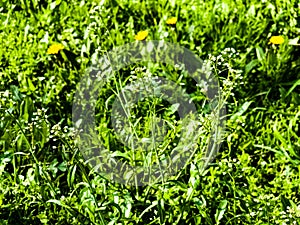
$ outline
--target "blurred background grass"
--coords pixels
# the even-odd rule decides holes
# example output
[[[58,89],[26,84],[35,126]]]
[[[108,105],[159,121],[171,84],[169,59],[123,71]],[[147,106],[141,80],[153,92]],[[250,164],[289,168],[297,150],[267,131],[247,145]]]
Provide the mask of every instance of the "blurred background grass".
[[[2,0],[0,4],[0,97],[0,150],[0,183],[0,224],[223,224],[299,224],[300,218],[300,172],[300,140],[299,136],[300,94],[299,84],[300,76],[299,45],[289,45],[289,40],[300,37],[300,3],[294,0],[258,1],[251,0],[245,1],[232,0],[216,1],[125,1],[121,0],[107,1],[96,1],[28,0],[14,1]],[[128,187],[112,183],[94,173],[90,173],[72,139],[73,133],[71,120],[72,100],[76,85],[93,59],[117,46],[133,41],[136,34],[142,30],[149,30],[147,40],[163,40],[181,45],[191,50],[203,59],[207,59],[210,54],[216,57],[226,48],[234,48],[239,54],[233,59],[228,58],[233,68],[242,71],[242,79],[237,82],[226,107],[230,117],[227,122],[227,136],[216,158],[203,174],[199,174],[194,164],[187,167],[176,180],[145,187]],[[59,54],[49,55],[46,51],[52,43],[61,43],[65,47]],[[285,42],[279,45],[269,44],[270,36],[283,35]],[[166,20],[172,17],[178,18],[175,26],[166,25]],[[219,74],[220,79],[227,77],[228,71]],[[224,66],[216,64],[220,72]]]

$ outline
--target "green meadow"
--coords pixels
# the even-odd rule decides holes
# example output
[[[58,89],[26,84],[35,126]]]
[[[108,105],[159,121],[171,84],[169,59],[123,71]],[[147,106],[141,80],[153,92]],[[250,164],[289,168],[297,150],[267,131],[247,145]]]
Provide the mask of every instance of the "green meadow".
[[[189,224],[226,225],[235,224],[276,225],[300,225],[300,8],[300,2],[295,0],[206,0],[130,0],[1,0],[0,5],[0,225],[19,224],[95,224],[99,225],[128,224]],[[73,115],[79,112],[73,106],[80,82],[92,65],[97,69],[103,66],[97,60],[120,46],[130,43],[146,43],[152,40],[163,41],[188,49],[208,66],[211,76],[218,81],[220,88],[217,105],[226,108],[226,113],[222,118],[224,129],[217,135],[211,135],[210,131],[216,127],[214,110],[203,90],[189,77],[184,68],[163,63],[142,62],[126,66],[115,73],[110,81],[99,89],[94,111],[96,136],[87,134],[92,144],[97,137],[106,149],[123,165],[154,167],[160,165],[169,166],[168,158],[173,148],[177,149],[178,159],[186,160],[184,147],[190,146],[191,139],[196,142],[192,147],[193,153],[179,170],[167,178],[144,185],[138,185],[140,177],[132,176],[132,170],[114,176],[133,181],[131,185],[117,182],[101,173],[105,168],[95,169],[82,152]],[[154,96],[147,97],[137,102],[129,109],[131,117],[125,127],[113,109],[121,109],[114,105],[123,89],[141,80],[148,81],[152,77],[163,78],[173,82],[177,95],[182,89],[193,101],[199,114],[195,120],[201,122],[195,138],[187,136],[180,145],[178,136],[185,126],[177,112],[179,105]],[[163,131],[153,125],[156,120],[166,125]],[[211,146],[210,141],[217,136],[219,147]],[[113,162],[105,162],[104,167],[113,168]],[[159,135],[159,141],[151,139],[154,133]],[[123,143],[120,138],[130,139],[128,143]],[[207,152],[213,153],[209,158],[205,157]],[[137,145],[137,140],[142,140],[142,145]]]

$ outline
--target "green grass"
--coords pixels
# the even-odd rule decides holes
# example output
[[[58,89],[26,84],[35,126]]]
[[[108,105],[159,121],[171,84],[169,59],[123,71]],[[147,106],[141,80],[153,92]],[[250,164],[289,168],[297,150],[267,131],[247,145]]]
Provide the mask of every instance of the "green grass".
[[[166,1],[85,0],[80,1],[46,0],[23,0],[19,1],[1,0],[0,7],[0,170],[0,224],[209,224],[300,224],[300,84],[300,45],[289,45],[289,40],[299,37],[300,29],[300,4],[294,0],[259,1],[251,0]],[[219,152],[203,171],[201,159],[209,139],[208,132],[213,125],[208,116],[209,109],[205,108],[207,99],[181,69],[161,64],[142,63],[124,68],[101,91],[97,100],[95,116],[100,139],[121,161],[134,165],[145,163],[152,164],[163,159],[177,143],[180,127],[176,106],[157,98],[147,98],[135,105],[131,110],[133,117],[131,124],[137,124],[129,130],[139,137],[148,137],[153,131],[153,121],[164,121],[167,127],[162,136],[164,143],[148,156],[140,145],[134,150],[119,141],[111,123],[112,104],[121,88],[139,78],[153,75],[163,77],[181,85],[193,99],[205,123],[193,156],[185,167],[169,179],[146,186],[132,186],[115,183],[93,170],[83,157],[79,149],[72,119],[72,106],[77,86],[86,71],[95,60],[114,48],[134,41],[135,34],[142,30],[149,30],[148,40],[164,40],[185,47],[210,64],[223,90],[222,101],[226,107],[226,131]],[[54,43],[62,43],[66,48],[55,55],[47,55],[47,48]],[[281,35],[286,41],[280,45],[268,44],[270,36]],[[178,18],[176,26],[168,26],[165,20],[174,16]]]

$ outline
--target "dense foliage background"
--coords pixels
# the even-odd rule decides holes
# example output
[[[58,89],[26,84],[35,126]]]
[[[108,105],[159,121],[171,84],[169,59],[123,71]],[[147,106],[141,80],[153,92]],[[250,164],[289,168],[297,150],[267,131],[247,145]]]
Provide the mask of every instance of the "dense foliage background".
[[[2,0],[0,4],[0,160],[0,224],[300,224],[300,130],[299,126],[300,108],[300,47],[297,42],[300,34],[300,6],[298,1],[278,0],[270,1],[242,0],[172,1],[78,0],[72,1],[56,0]],[[142,187],[125,186],[112,182],[91,171],[76,147],[72,122],[72,102],[76,86],[92,59],[118,46],[135,41],[135,35],[142,30],[148,30],[147,40],[163,40],[184,46],[202,58],[212,62],[223,88],[230,86],[230,94],[226,101],[227,115],[227,133],[218,155],[203,173],[199,173],[196,163],[191,163],[173,179],[166,182]],[[60,43],[65,47],[57,54],[47,54],[47,50],[52,43]],[[269,44],[271,36],[283,36],[285,41],[281,44]],[[172,17],[177,17],[176,25],[170,26],[165,22]],[[99,124],[109,124],[108,118],[104,118]],[[124,72],[124,79],[132,75]]]

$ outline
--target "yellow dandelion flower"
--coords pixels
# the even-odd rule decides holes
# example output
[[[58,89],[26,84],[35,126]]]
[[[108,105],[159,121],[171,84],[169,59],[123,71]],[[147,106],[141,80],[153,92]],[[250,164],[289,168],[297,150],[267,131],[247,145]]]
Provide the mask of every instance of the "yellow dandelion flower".
[[[177,18],[175,17],[171,17],[173,18],[170,18],[165,22],[169,25],[175,25],[177,21]]]
[[[269,41],[269,45],[270,43],[275,44],[280,44],[284,43],[284,38],[281,36],[272,36]]]
[[[140,31],[136,34],[138,35],[135,35],[135,40],[136,40],[140,41],[145,40],[149,33],[146,29],[145,31]]]
[[[59,51],[65,48],[64,47],[62,44],[53,44],[48,48],[47,53],[48,54],[58,54]]]

